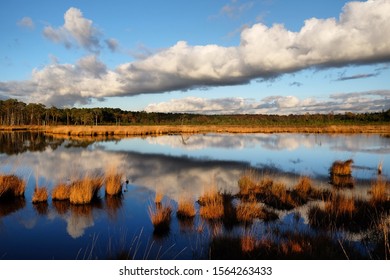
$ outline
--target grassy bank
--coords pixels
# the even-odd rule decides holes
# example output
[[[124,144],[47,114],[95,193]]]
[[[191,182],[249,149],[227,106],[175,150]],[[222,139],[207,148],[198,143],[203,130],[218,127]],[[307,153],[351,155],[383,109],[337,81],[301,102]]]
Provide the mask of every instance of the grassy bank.
[[[390,125],[347,125],[309,126],[299,125],[293,126],[289,125],[265,126],[235,125],[146,125],[142,126],[134,125],[129,126],[18,126],[8,127],[6,126],[0,127],[0,130],[9,131],[41,131],[48,134],[57,135],[82,136],[94,136],[111,135],[126,136],[149,135],[179,134],[181,133],[188,134],[211,133],[373,133],[390,134]]]

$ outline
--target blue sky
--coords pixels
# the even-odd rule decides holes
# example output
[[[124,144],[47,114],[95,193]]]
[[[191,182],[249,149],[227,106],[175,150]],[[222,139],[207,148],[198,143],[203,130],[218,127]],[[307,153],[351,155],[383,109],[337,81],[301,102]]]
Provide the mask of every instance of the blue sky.
[[[351,112],[365,112],[387,110],[390,106],[390,0],[352,1],[339,0],[316,1],[300,0],[265,0],[133,1],[117,0],[113,1],[91,0],[65,1],[35,0],[3,0],[0,4],[0,99],[15,98],[27,102],[40,102],[48,106],[107,107],[118,107],[124,110],[205,113],[261,113],[270,114]]]

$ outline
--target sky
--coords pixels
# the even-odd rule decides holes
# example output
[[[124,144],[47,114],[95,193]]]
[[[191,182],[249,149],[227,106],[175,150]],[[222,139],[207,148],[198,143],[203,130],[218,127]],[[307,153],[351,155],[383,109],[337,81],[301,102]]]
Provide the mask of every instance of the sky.
[[[49,107],[113,107],[125,110],[155,112],[179,112],[213,114],[281,114],[375,112],[390,109],[390,0],[347,1],[339,0],[208,0],[184,1],[70,0],[1,0],[0,5],[0,99],[15,98],[24,102],[42,103]]]

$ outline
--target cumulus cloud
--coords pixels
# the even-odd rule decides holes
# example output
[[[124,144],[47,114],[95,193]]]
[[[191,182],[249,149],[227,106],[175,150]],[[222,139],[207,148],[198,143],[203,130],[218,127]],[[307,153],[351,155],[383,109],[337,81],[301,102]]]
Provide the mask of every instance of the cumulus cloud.
[[[322,19],[312,18],[305,21],[303,27],[297,32],[290,31],[279,23],[269,27],[260,22],[242,31],[240,45],[229,47],[210,45],[192,46],[184,41],[179,41],[175,45],[139,60],[119,65],[116,69],[100,71],[105,67],[94,65],[101,69],[96,72],[88,70],[79,62],[75,64],[51,65],[33,71],[31,80],[23,84],[29,89],[25,93],[44,101],[63,100],[70,104],[73,98],[87,102],[92,98],[102,98],[112,96],[131,96],[146,93],[160,93],[178,90],[184,91],[199,88],[228,85],[245,84],[254,79],[266,80],[304,69],[386,62],[390,62],[390,36],[384,36],[383,30],[390,30],[390,2],[386,0],[372,0],[364,2],[350,2],[345,5],[338,19],[334,18]],[[76,44],[90,50],[97,50],[100,46],[97,29],[93,26],[92,21],[84,18],[80,10],[72,8],[66,12],[64,25],[58,28],[46,27],[44,32],[46,37],[69,47]],[[12,94],[14,84],[3,85],[1,94]]]
[[[79,9],[71,7],[72,8],[68,9],[64,16],[64,25],[57,28],[50,26],[45,27],[43,33],[45,37],[54,42],[64,44],[68,48],[69,48],[75,45],[80,46],[90,51],[97,51],[101,48],[99,38],[100,33],[97,28],[93,27],[93,21],[88,19],[84,18],[82,13]]]
[[[174,99],[170,101],[150,104],[144,110],[148,112],[173,112],[180,113],[184,112],[204,114],[251,114],[255,113],[260,114],[291,114],[314,113],[343,113],[347,111],[356,112],[373,112],[390,109],[390,90],[379,90],[373,91],[350,93],[339,93],[330,95],[328,99],[320,99],[310,98],[300,99],[294,96],[270,96],[259,100],[239,98],[227,98],[211,99],[195,97],[188,97],[181,99]]]
[[[24,17],[16,23],[18,24],[17,25],[25,28],[34,29],[35,25],[33,21],[30,17]]]

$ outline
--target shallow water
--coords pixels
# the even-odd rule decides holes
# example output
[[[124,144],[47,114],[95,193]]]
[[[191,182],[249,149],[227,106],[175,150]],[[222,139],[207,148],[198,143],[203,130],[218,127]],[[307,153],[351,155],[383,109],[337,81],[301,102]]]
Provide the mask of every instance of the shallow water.
[[[108,258],[163,259],[203,259],[209,257],[210,241],[223,235],[233,237],[256,231],[256,235],[266,235],[272,227],[297,230],[309,233],[313,231],[308,224],[307,215],[308,204],[291,211],[278,211],[280,220],[270,223],[256,221],[250,228],[236,225],[230,227],[226,221],[218,223],[207,223],[197,216],[193,221],[186,223],[179,221],[173,213],[170,230],[162,236],[154,234],[147,209],[153,202],[156,191],[165,194],[164,203],[170,203],[175,210],[179,196],[185,194],[198,199],[205,187],[215,183],[221,191],[234,194],[238,192],[238,180],[245,170],[256,168],[259,172],[273,177],[289,186],[295,184],[300,176],[307,175],[321,188],[329,188],[329,168],[335,160],[354,159],[352,173],[355,183],[354,189],[347,191],[365,197],[371,181],[376,178],[378,163],[383,162],[382,176],[388,178],[390,174],[390,138],[377,135],[358,134],[354,135],[300,134],[228,134],[174,135],[140,138],[109,139],[96,141],[87,138],[83,141],[68,139],[57,139],[40,134],[22,133],[0,133],[0,156],[2,173],[16,174],[27,181],[26,197],[17,201],[7,202],[0,201],[0,259],[104,259]],[[100,198],[90,205],[77,206],[49,201],[47,205],[32,205],[31,200],[34,184],[44,185],[51,189],[58,181],[67,182],[85,174],[104,171],[108,166],[113,166],[124,174],[122,181],[130,180],[121,197],[106,197],[101,189]],[[357,243],[358,251],[364,234],[341,233],[342,237]]]

